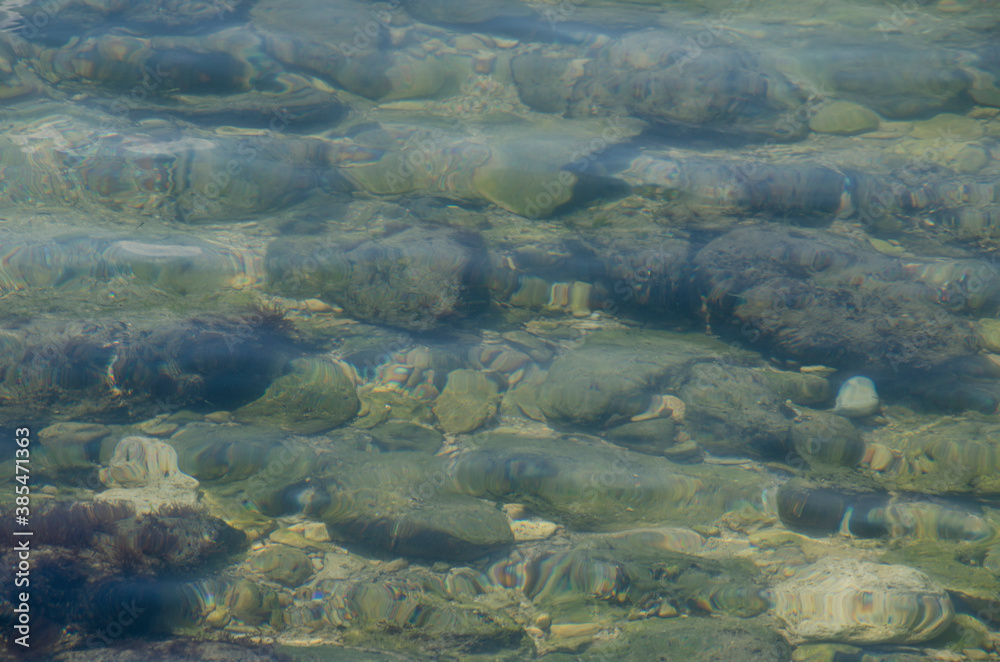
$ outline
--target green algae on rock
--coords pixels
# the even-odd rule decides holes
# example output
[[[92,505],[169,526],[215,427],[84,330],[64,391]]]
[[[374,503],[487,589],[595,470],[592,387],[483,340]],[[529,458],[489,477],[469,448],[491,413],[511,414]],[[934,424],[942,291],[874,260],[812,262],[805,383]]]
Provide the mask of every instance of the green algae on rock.
[[[237,421],[250,424],[267,424],[301,434],[312,434],[340,426],[349,421],[356,415],[360,404],[353,381],[339,364],[323,359],[295,359],[290,364],[291,372],[274,380],[262,397],[233,412]]]
[[[714,519],[729,509],[762,507],[761,494],[763,486],[760,477],[736,468],[714,467],[711,472],[695,465],[676,465],[668,460],[619,449],[596,440],[570,435],[541,438],[505,433],[485,433],[474,437],[473,448],[457,456],[446,470],[457,490],[470,495],[524,503],[545,517],[580,530],[591,531],[617,530],[641,523],[669,523],[682,524]]]
[[[334,243],[317,244],[314,240],[276,240],[268,246],[267,265],[269,281],[276,290],[288,295],[318,296],[338,304],[359,319],[415,331],[424,331],[465,314],[472,294],[469,271],[476,258],[476,246],[463,243],[455,233],[412,228],[380,239],[362,242],[353,246]]]
[[[479,428],[495,414],[500,399],[497,385],[485,375],[478,371],[462,369],[450,372],[444,389],[435,401],[433,410],[442,428],[449,433],[467,433]]]

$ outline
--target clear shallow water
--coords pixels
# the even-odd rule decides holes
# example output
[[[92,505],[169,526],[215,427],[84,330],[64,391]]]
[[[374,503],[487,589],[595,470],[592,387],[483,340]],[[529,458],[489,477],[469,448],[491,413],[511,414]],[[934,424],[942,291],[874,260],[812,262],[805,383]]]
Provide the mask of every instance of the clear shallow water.
[[[996,3],[619,3],[279,2],[4,3],[0,49],[0,216],[0,453],[4,656],[67,660],[189,659],[952,660],[995,657],[997,548],[998,274],[1000,62]]]

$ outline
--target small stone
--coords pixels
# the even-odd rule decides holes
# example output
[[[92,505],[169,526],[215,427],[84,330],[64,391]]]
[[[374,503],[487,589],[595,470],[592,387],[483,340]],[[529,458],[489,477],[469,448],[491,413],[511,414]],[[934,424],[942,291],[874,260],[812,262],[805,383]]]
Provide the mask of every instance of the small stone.
[[[1000,108],[988,107],[977,107],[968,112],[968,116],[974,119],[990,119],[1000,114]]]
[[[329,552],[324,555],[322,566],[318,579],[324,579],[345,580],[356,576],[367,568],[367,563],[358,557],[342,552]]]
[[[197,480],[179,471],[176,451],[170,446],[158,440],[136,436],[131,436],[122,439],[116,447],[108,466],[100,471],[100,479],[107,487],[143,487],[162,480],[172,480],[188,485],[197,486]]]
[[[539,521],[518,520],[511,522],[510,527],[516,542],[520,542],[546,539],[552,536],[559,526],[551,522]]]
[[[307,540],[304,536],[288,529],[278,529],[270,534],[270,540],[274,543],[278,543],[301,549],[317,549],[321,547],[313,541]]]
[[[328,303],[316,298],[311,298],[302,302],[306,310],[313,313],[330,313],[334,312],[334,307]]]
[[[678,611],[674,606],[667,602],[664,602],[660,604],[657,612],[657,616],[661,618],[670,618],[678,616]]]
[[[663,395],[662,398],[665,406],[670,409],[670,418],[676,423],[680,424],[684,422],[686,410],[686,405],[679,397],[672,395]]]
[[[981,147],[977,145],[968,145],[959,150],[955,156],[953,162],[954,169],[960,172],[969,173],[977,172],[987,165],[989,158],[985,150]]]
[[[787,546],[800,546],[807,538],[799,534],[783,530],[764,530],[750,534],[749,541],[751,545],[764,549],[776,549]]]
[[[866,455],[868,466],[875,471],[883,471],[889,467],[895,458],[895,455],[891,449],[881,444],[875,443],[871,443],[866,451]]]
[[[862,417],[870,415],[876,412],[879,406],[879,401],[874,382],[867,377],[857,376],[846,380],[839,390],[835,406],[832,413],[847,417]]]
[[[569,297],[569,306],[571,313],[574,317],[585,317],[590,315],[591,311],[589,305],[593,286],[588,283],[578,282],[574,282],[570,288]]]
[[[481,372],[465,369],[460,369],[450,372],[444,389],[435,401],[433,411],[442,427],[446,432],[458,434],[470,432],[481,426],[496,414],[499,401],[499,390],[496,384]]]
[[[951,651],[943,649],[925,649],[923,652],[926,657],[926,659],[935,662],[964,662],[965,658],[961,654]]]
[[[905,249],[901,246],[895,245],[887,241],[869,236],[868,242],[876,251],[885,255],[896,256],[905,253]]]
[[[316,542],[329,542],[331,539],[328,532],[326,524],[319,522],[310,522],[303,526],[302,534],[305,539]]]
[[[204,623],[209,627],[220,629],[226,627],[230,622],[232,617],[228,610],[222,607],[217,607],[208,614],[204,619]]]
[[[168,437],[174,433],[179,427],[176,423],[161,420],[154,419],[139,424],[135,427],[142,432],[152,437]]]
[[[592,623],[574,623],[554,624],[550,626],[550,633],[552,637],[559,638],[565,638],[588,637],[594,635],[602,629],[603,625],[600,623],[590,622]]]
[[[821,377],[827,377],[836,372],[836,368],[820,365],[813,365],[811,366],[800,366],[799,371],[804,374],[810,374],[817,375]]]
[[[550,628],[552,620],[550,615],[547,613],[539,613],[535,618],[534,623],[539,629],[546,630]]]
[[[865,450],[864,443],[860,434],[851,422],[841,416],[821,411],[805,410],[796,417],[789,430],[789,439],[800,456],[813,464],[855,466],[863,457]],[[838,396],[838,407],[841,400]],[[876,397],[875,402],[876,408],[878,402]]]
[[[702,454],[702,449],[695,441],[688,439],[681,441],[679,435],[678,443],[663,450],[664,457],[672,461],[679,462],[687,461],[696,458]]]
[[[813,131],[838,135],[851,135],[875,129],[879,127],[879,116],[871,110],[861,105],[845,101],[834,101],[819,108],[809,121],[809,126]]]

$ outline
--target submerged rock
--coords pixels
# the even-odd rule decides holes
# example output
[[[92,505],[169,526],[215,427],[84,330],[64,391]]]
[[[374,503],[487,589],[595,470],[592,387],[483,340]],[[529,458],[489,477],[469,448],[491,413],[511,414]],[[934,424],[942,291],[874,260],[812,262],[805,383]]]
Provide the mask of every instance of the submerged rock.
[[[838,392],[835,408],[832,413],[848,417],[864,417],[875,413],[878,409],[880,404],[874,382],[866,377],[852,377],[844,382]]]
[[[792,414],[771,387],[769,381],[759,371],[748,368],[718,363],[702,363],[691,367],[688,379],[679,392],[687,407],[685,418],[693,423],[700,434],[696,437],[705,447],[726,450],[737,449],[757,455],[782,456],[787,452],[787,441]]]
[[[133,436],[122,439],[117,445],[107,467],[100,469],[100,481],[110,488],[94,498],[105,501],[123,500],[131,503],[138,513],[144,513],[171,504],[195,504],[197,497],[198,480],[180,471],[176,451],[166,443],[152,438]]]
[[[38,438],[40,445],[36,450],[34,458],[42,468],[52,471],[92,467],[99,462],[102,441],[111,433],[111,429],[103,425],[71,422],[60,422],[46,427],[38,431]]]
[[[36,412],[39,421],[48,421],[57,402],[62,415],[101,421],[140,420],[168,410],[214,406],[239,406],[259,396],[288,360],[298,354],[280,315],[258,309],[230,315],[203,315],[182,320],[158,315],[130,319],[130,323],[106,321],[83,325],[66,319],[42,318],[28,324],[20,331],[28,341],[4,357],[7,369],[0,384],[0,392],[15,394],[22,412]]]
[[[291,588],[297,587],[306,581],[314,572],[313,566],[309,557],[302,551],[286,545],[275,545],[264,549],[251,557],[248,562],[251,568],[265,576],[269,580]]]
[[[648,420],[626,423],[608,430],[605,436],[611,441],[624,446],[634,451],[654,455],[663,455],[663,451],[675,445],[675,422],[670,418],[654,418]]]
[[[805,131],[805,124],[791,122],[781,113],[790,111],[805,98],[785,76],[749,51],[736,47],[718,45],[708,50],[692,52],[680,34],[656,29],[647,29],[626,34],[611,42],[596,59],[570,49],[536,48],[512,58],[510,67],[521,100],[533,109],[573,116],[591,116],[597,108],[607,113],[620,109],[632,114],[679,128],[693,128],[753,138],[770,136],[785,139],[800,137]],[[762,79],[761,69],[769,70]]]
[[[762,487],[759,477],[737,468],[675,464],[664,458],[630,452],[590,438],[566,435],[544,438],[501,433],[485,433],[472,438],[471,449],[457,456],[445,470],[455,488],[465,494],[527,504],[541,516],[580,530],[591,531],[619,530],[637,522],[689,524],[713,520],[730,508],[760,508]]]
[[[271,425],[300,434],[314,434],[342,425],[352,419],[357,413],[360,405],[354,383],[339,364],[324,359],[295,359],[290,364],[291,372],[275,380],[261,398],[233,412],[235,419],[240,423]]]
[[[885,492],[871,491],[864,492],[845,488],[815,487],[797,478],[780,486],[777,492],[777,512],[783,523],[793,529],[826,534],[838,533],[864,538],[911,538],[927,540],[955,540],[977,542],[991,539],[998,531],[997,525],[971,504],[936,499],[891,495]]]
[[[287,614],[290,624],[317,630],[333,627],[344,629],[364,642],[368,650],[372,640],[384,641],[403,630],[407,649],[417,645],[432,659],[458,654],[463,656],[486,652],[494,654],[507,648],[515,649],[524,637],[523,625],[518,625],[509,615],[482,602],[469,599],[483,592],[486,582],[471,571],[449,575],[445,590],[434,590],[443,583],[439,577],[414,573],[402,576],[376,576],[371,578],[338,580],[324,579],[314,585],[309,603],[292,605]],[[519,651],[513,650],[509,653],[516,656]]]
[[[805,364],[831,365],[846,369],[877,370],[895,375],[900,372],[927,371],[973,353],[976,343],[971,322],[953,314],[928,286],[910,279],[902,264],[848,238],[811,230],[763,226],[735,230],[707,244],[694,260],[714,327],[728,335],[738,328],[785,355]]]
[[[789,431],[790,442],[800,456],[811,463],[853,467],[859,463],[865,453],[865,446],[860,433],[849,421],[841,416],[825,412],[815,411],[797,411],[797,415],[792,424]]]
[[[453,370],[448,376],[445,388],[435,401],[433,410],[442,428],[449,433],[466,433],[477,429],[495,415],[500,398],[497,385],[483,373],[473,370]]]
[[[887,43],[877,39],[867,44],[857,44],[846,48],[840,45],[825,48],[821,46],[802,54],[803,65],[817,82],[828,85],[838,92],[838,96],[864,104],[886,117],[895,118],[915,117],[940,109],[964,105],[972,78],[962,62],[964,54],[959,51],[898,42]]]
[[[472,292],[470,270],[477,260],[476,249],[451,232],[413,228],[393,235],[352,246],[329,243],[317,245],[316,240],[277,240],[268,245],[267,258],[268,279],[273,288],[285,295],[306,297],[315,296],[343,307],[347,313],[362,320],[423,332],[466,313]]]
[[[620,636],[596,641],[581,655],[573,655],[577,659],[612,659],[624,662],[641,662],[665,657],[692,662],[714,662],[724,660],[752,660],[756,662],[786,662],[791,659],[791,646],[761,618],[737,618],[730,616],[714,615],[710,618],[696,617],[683,619],[652,618],[624,623]]]
[[[920,434],[901,434],[887,430],[873,435],[872,441],[893,452],[881,462],[872,459],[871,466],[891,489],[929,494],[958,494],[991,495],[1000,493],[1000,443],[997,438],[1000,431],[994,423],[977,416],[942,417]]]
[[[990,545],[958,545],[950,541],[922,541],[888,551],[879,559],[885,563],[905,565],[924,573],[970,607],[978,617],[996,623],[1000,617],[991,607],[1000,588],[1000,584],[996,572],[997,565],[990,562]]]
[[[268,476],[235,483],[224,491],[229,494],[238,489],[239,502],[252,502],[259,511],[271,517],[298,514],[325,523],[334,538],[406,556],[442,559],[472,559],[510,545],[513,537],[508,520],[498,508],[449,488],[449,480],[439,459],[423,453],[383,453],[356,451],[342,444],[335,454],[325,453],[303,462],[301,458],[310,458],[308,448],[299,444],[288,443],[280,453],[274,453],[268,465]]]
[[[679,381],[682,368],[699,359],[721,358],[726,350],[724,345],[708,342],[695,342],[689,337],[661,331],[600,331],[588,337],[583,346],[566,353],[554,361],[537,393],[537,405],[546,418],[553,421],[593,426],[636,416],[646,409],[653,394],[669,384],[671,377]]]
[[[421,505],[395,514],[387,513],[375,503],[367,501],[375,495],[357,493],[336,495],[335,503],[320,515],[334,533],[360,543],[407,556],[455,560],[474,559],[512,544],[514,540],[508,521],[498,509],[477,500],[459,496],[444,496],[432,499]],[[353,500],[353,509],[347,504]]]
[[[440,432],[430,427],[402,421],[389,421],[372,428],[370,432],[376,443],[382,448],[389,451],[418,451],[431,454],[439,449],[444,438]]]
[[[923,574],[905,566],[880,565],[849,559],[826,558],[797,570],[791,578],[770,590],[771,613],[784,622],[793,636],[808,641],[831,640],[854,643],[917,643],[932,639],[946,629],[954,615],[954,608],[946,592]]]
[[[107,487],[144,487],[163,481],[191,487],[197,486],[197,481],[179,470],[177,454],[171,446],[157,439],[131,436],[122,439],[117,445],[108,466],[100,471],[100,479]]]
[[[816,132],[843,135],[851,135],[879,128],[879,122],[878,115],[866,107],[854,103],[843,101],[834,101],[819,108],[809,121],[809,128]]]
[[[193,509],[186,511],[179,507],[168,508],[153,513],[119,521],[111,535],[98,535],[94,545],[110,558],[116,560],[126,575],[136,574],[149,576],[159,574],[202,574],[223,564],[232,555],[245,550],[247,543],[246,536],[221,520]]]
[[[246,548],[246,537],[218,519],[190,507],[166,507],[151,513],[137,515],[132,507],[122,502],[69,503],[45,501],[32,508],[32,526],[38,540],[46,541],[32,547],[30,587],[34,598],[31,647],[50,660],[54,651],[80,645],[81,639],[93,643],[92,637],[107,636],[109,623],[129,628],[129,638],[142,636],[153,630],[167,630],[175,623],[162,621],[165,594],[149,588],[154,585],[177,587],[186,578],[216,571]],[[13,531],[13,510],[2,519],[12,526],[0,525],[0,537],[9,551],[2,556],[4,567],[15,568],[17,563]],[[197,601],[176,606],[190,614],[201,611]],[[0,619],[9,622],[7,614],[0,614]],[[8,574],[13,589],[13,574]],[[163,583],[157,578],[171,578]],[[65,628],[74,632],[68,637]]]

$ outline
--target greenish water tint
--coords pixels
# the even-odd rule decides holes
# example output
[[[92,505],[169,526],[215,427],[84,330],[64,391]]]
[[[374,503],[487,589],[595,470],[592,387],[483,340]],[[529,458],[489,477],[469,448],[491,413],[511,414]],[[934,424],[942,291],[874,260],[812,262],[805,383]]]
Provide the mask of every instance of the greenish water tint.
[[[994,0],[911,0],[906,2],[393,0],[18,0],[0,4],[0,659],[57,660],[582,660],[883,661],[995,659],[1000,653],[1000,263],[1000,4]]]

